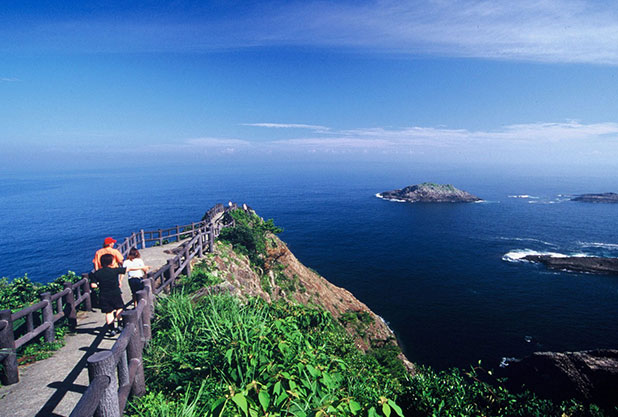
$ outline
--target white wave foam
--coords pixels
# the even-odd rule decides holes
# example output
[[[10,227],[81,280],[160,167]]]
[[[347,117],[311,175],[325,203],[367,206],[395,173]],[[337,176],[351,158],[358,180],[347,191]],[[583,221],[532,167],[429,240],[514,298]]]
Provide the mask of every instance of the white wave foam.
[[[570,256],[565,254],[554,252],[545,252],[537,251],[530,249],[517,249],[508,252],[502,256],[502,260],[509,262],[530,262],[523,258],[530,255],[543,256],[562,257],[566,257]]]
[[[508,237],[498,237],[498,239],[503,240],[516,241],[535,242],[543,244],[548,246],[557,247],[557,245],[550,242],[549,242],[534,238],[528,238],[512,237],[514,238]]]
[[[540,198],[536,196],[526,195],[528,194],[523,194],[521,195],[511,195],[507,196],[510,198],[527,199],[538,199]]]
[[[376,195],[375,193],[375,197],[382,199],[386,201],[397,202],[405,203],[407,201],[405,200],[395,199],[385,198],[381,193],[377,193]]]
[[[585,242],[579,241],[576,243],[580,246],[585,247],[600,248],[605,249],[618,250],[618,244],[611,243],[597,242]]]
[[[576,257],[586,257],[591,255],[584,253],[565,254],[556,252],[538,251],[530,249],[516,249],[511,251],[510,251],[503,255],[502,260],[508,262],[531,262],[523,258],[530,255],[539,256],[548,256],[557,258]]]

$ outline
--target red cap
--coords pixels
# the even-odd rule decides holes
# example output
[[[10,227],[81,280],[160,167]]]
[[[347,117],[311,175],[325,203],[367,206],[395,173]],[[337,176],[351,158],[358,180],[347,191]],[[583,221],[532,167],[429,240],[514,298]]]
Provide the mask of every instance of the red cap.
[[[104,245],[107,245],[105,246],[112,244],[112,243],[116,243],[117,241],[111,237],[106,237],[104,241]]]

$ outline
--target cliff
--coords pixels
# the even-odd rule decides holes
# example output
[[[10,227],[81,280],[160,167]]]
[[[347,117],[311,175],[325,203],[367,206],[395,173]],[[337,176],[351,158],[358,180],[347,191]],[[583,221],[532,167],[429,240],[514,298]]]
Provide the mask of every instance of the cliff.
[[[270,232],[267,236],[268,243],[263,268],[256,268],[247,255],[243,255],[234,250],[231,244],[224,241],[217,241],[214,253],[207,258],[211,270],[222,282],[202,290],[209,293],[225,291],[242,298],[253,297],[260,297],[269,302],[283,299],[305,305],[318,306],[331,313],[334,318],[340,322],[354,339],[357,347],[365,351],[373,347],[397,343],[395,335],[382,319],[346,289],[335,286],[317,273],[303,265],[288,248],[286,244]],[[399,357],[410,372],[414,370],[413,365],[401,353]]]
[[[460,190],[449,184],[445,185],[425,182],[421,184],[413,185],[400,189],[382,192],[377,194],[378,197],[388,200],[407,202],[447,203],[472,202],[480,201],[480,198],[462,190]]]

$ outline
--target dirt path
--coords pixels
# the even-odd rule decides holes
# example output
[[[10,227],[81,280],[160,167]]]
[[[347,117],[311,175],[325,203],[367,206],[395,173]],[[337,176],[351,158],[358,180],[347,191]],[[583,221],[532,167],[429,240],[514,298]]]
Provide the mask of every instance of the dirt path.
[[[66,345],[50,358],[19,368],[20,383],[8,386],[0,386],[0,417],[63,416],[68,416],[88,386],[87,358],[95,352],[111,348],[117,337],[111,338],[103,335],[104,315],[97,309],[92,312],[79,312],[76,333],[65,337]],[[140,250],[144,263],[152,267],[151,271],[155,271],[176,255],[171,251],[183,242]],[[128,286],[128,280],[124,278],[122,291],[124,301],[128,303],[131,299],[131,292]]]

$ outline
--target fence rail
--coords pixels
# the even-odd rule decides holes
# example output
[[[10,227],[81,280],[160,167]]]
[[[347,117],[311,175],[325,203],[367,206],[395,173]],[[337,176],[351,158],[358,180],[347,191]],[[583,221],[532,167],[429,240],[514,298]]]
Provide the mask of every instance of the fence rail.
[[[42,335],[45,342],[53,342],[55,338],[55,323],[66,318],[71,329],[75,328],[77,316],[76,311],[81,307],[87,311],[92,310],[91,292],[87,273],[83,273],[83,279],[75,283],[65,282],[63,290],[54,294],[46,293],[40,295],[41,301],[15,312],[0,310],[0,381],[4,386],[19,382],[16,352],[17,349]],[[147,231],[141,230],[128,236],[117,248],[125,257],[132,247],[145,247],[192,238],[181,246],[181,251],[165,265],[154,273],[149,273],[152,285],[151,289],[153,297],[163,291],[168,292],[175,286],[175,282],[181,274],[189,275],[191,271],[191,260],[196,256],[201,257],[205,253],[213,250],[214,240],[219,234],[221,229],[230,225],[225,223],[223,214],[231,209],[237,208],[237,204],[231,204],[227,207],[219,203],[207,212],[202,221],[172,228]],[[245,204],[242,208],[247,209]],[[153,305],[150,310],[154,311]]]
[[[126,325],[111,350],[98,352],[88,358],[89,386],[69,416],[74,417],[90,417],[94,415],[105,417],[121,417],[130,395],[144,395],[145,385],[142,353],[145,346],[151,338],[151,323],[156,296],[162,292],[169,293],[174,287],[180,274],[190,275],[192,260],[214,250],[214,240],[224,227],[234,226],[234,221],[223,213],[239,207],[233,203],[226,207],[220,204],[209,210],[202,221],[172,228],[133,233],[117,247],[125,256],[131,247],[138,246],[146,247],[149,242],[163,244],[163,240],[191,238],[180,245],[176,255],[155,272],[150,272],[144,280],[144,290],[136,292],[138,302],[136,308],[121,313]],[[19,381],[15,350],[43,333],[45,341],[54,341],[54,323],[66,317],[73,329],[76,323],[76,311],[81,305],[86,310],[92,310],[90,287],[88,277],[73,284],[66,282],[62,291],[54,294],[42,293],[40,302],[13,313],[9,310],[0,311],[0,382],[6,385],[15,383]],[[25,320],[26,333],[15,340],[14,323],[18,320]],[[243,205],[243,210],[251,210]]]

